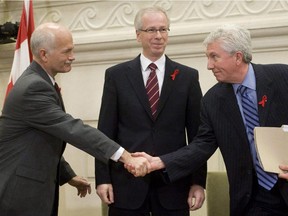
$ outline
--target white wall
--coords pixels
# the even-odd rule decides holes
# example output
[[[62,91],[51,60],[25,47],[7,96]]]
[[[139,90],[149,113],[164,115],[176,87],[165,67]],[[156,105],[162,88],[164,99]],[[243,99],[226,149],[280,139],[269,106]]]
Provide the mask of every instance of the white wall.
[[[38,1],[34,0],[34,9],[35,25],[49,21],[61,23],[69,27],[73,33],[75,45],[76,60],[71,73],[57,76],[58,82],[61,86],[67,112],[71,113],[75,117],[83,119],[89,124],[96,126],[99,112],[105,69],[110,66],[135,57],[140,51],[139,45],[136,43],[133,22],[134,17],[138,9],[151,5],[158,5],[166,8],[171,18],[171,27],[169,43],[166,52],[172,59],[193,67],[199,69],[201,86],[204,94],[215,82],[212,73],[206,69],[206,59],[202,42],[206,35],[214,28],[224,23],[239,23],[251,30],[253,45],[253,63],[287,63],[288,53],[288,1],[281,0],[261,1],[257,0],[245,1],[232,0],[228,1],[213,0],[209,1],[176,1],[171,0],[139,1]],[[87,215],[85,216],[100,215],[101,203],[94,190],[92,195],[81,199],[76,196],[76,189],[64,185],[61,189],[60,215],[65,216]],[[77,173],[89,179],[94,189],[94,161],[92,157],[68,145],[65,151],[65,156]],[[4,96],[13,58],[14,44],[0,44],[0,104],[2,108]],[[0,24],[10,21],[19,21],[22,7],[22,1],[10,1],[0,0]],[[220,153],[216,152],[208,163],[209,171],[220,171],[225,170]],[[202,209],[191,215],[202,216],[206,215],[205,205]]]

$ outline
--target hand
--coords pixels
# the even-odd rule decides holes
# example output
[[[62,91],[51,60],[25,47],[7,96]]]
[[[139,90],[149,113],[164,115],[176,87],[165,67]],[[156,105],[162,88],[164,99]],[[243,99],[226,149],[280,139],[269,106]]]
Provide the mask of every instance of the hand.
[[[152,172],[153,171],[163,169],[165,168],[165,164],[163,162],[160,158],[161,157],[153,157],[148,154],[144,152],[138,152],[130,154],[134,157],[143,157],[147,159],[150,164],[148,171],[148,173]]]
[[[148,173],[149,173],[150,168],[150,164],[146,158],[142,157],[132,157],[130,153],[125,150],[124,151],[119,160],[124,163],[124,167],[131,173],[136,177],[144,176]]]
[[[113,188],[112,184],[102,184],[97,186],[96,191],[97,195],[101,198],[102,202],[103,202],[109,205],[110,204],[114,203],[114,197]]]
[[[192,185],[190,188],[190,189],[187,201],[190,209],[192,211],[196,210],[202,207],[203,203],[204,203],[205,197],[204,188],[202,186],[198,185]]]
[[[288,180],[288,165],[280,165],[279,168],[284,172],[282,173],[281,173],[277,176],[280,178],[282,178]]]
[[[91,194],[91,186],[89,182],[85,179],[81,177],[77,176],[74,177],[69,181],[68,182],[70,185],[76,187],[78,191],[77,195],[81,197],[81,198],[86,196],[87,192],[90,194]]]

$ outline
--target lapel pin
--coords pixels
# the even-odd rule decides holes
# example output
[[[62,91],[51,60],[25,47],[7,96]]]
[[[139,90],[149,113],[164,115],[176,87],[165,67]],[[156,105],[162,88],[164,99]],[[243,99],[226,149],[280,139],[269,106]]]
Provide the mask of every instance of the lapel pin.
[[[267,97],[265,94],[262,98],[262,99],[258,104],[262,106],[263,107],[264,107],[266,102],[267,102]]]
[[[176,77],[179,72],[179,69],[175,69],[173,73],[172,75],[171,73],[171,79],[174,80],[175,80]]]

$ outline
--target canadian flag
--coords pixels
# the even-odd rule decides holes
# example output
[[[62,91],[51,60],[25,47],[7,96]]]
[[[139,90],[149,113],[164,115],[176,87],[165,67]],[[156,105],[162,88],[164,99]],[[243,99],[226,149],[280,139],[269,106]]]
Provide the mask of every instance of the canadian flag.
[[[16,81],[32,61],[32,54],[30,48],[30,40],[32,33],[34,30],[34,24],[33,7],[32,0],[24,0],[23,3],[22,15],[21,16],[20,25],[18,31],[17,39],[13,62],[10,76],[9,81],[6,92],[6,98],[10,91],[13,87]]]

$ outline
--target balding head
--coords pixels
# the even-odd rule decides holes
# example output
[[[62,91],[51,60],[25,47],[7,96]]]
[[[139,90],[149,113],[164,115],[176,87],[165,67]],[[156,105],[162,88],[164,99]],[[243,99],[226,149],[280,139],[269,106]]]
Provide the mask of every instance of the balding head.
[[[45,71],[51,76],[54,77],[58,73],[65,73],[70,71],[72,63],[75,59],[73,51],[74,47],[72,35],[70,31],[65,27],[55,23],[46,23],[37,27],[33,33],[30,42],[33,55],[33,60],[40,64]]]
[[[31,49],[33,56],[39,59],[40,51],[41,49],[45,49],[48,53],[54,50],[57,45],[57,40],[59,39],[64,35],[62,34],[71,35],[70,31],[65,27],[55,23],[44,23],[37,27],[33,33],[30,41]]]

